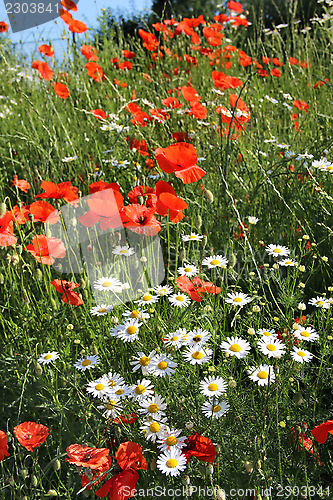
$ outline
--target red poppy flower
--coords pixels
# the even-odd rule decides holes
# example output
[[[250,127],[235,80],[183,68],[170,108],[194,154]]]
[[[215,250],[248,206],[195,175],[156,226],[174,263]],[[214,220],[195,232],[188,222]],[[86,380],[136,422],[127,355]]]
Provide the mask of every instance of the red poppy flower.
[[[131,150],[135,150],[140,154],[144,156],[146,156],[149,154],[148,150],[148,146],[145,140],[144,139],[138,140],[134,138],[130,139],[128,136],[126,140]]]
[[[185,216],[182,211],[182,210],[187,208],[187,203],[182,199],[177,197],[175,190],[167,182],[160,180],[162,181],[158,181],[155,187],[155,191],[157,196],[156,211],[159,215],[165,216],[169,216],[171,222],[176,223],[183,219]]]
[[[71,304],[77,306],[84,304],[82,300],[77,293],[71,291],[80,285],[72,282],[69,282],[65,280],[56,279],[50,282],[56,289],[57,293],[62,293],[62,300],[64,303]]]
[[[333,435],[333,420],[327,420],[327,421],[315,427],[311,430],[311,432],[318,443],[325,443],[327,439],[329,433]]]
[[[91,77],[94,81],[98,82],[102,80],[104,75],[103,68],[94,62],[88,62],[85,66],[85,67],[87,70],[89,77]]]
[[[277,57],[274,57],[272,60],[273,64],[276,66],[283,66],[284,64],[284,63],[280,61]]]
[[[137,421],[138,415],[135,413],[133,413],[129,415],[124,414],[120,414],[119,416],[115,418],[113,422],[116,424],[120,424],[121,422],[125,424],[131,424]]]
[[[0,431],[0,461],[9,456],[8,447],[8,439],[6,434],[2,431]]]
[[[6,22],[2,21],[0,23],[0,32],[8,32],[9,26]]]
[[[295,322],[299,324],[303,324],[306,320],[306,316],[304,315],[300,316],[302,317],[295,318]]]
[[[17,175],[14,175],[13,178],[12,185],[11,187],[15,186],[19,188],[21,190],[26,193],[31,187],[30,183],[23,179],[19,180]]]
[[[24,204],[21,205],[16,205],[12,208],[11,212],[13,216],[13,220],[18,224],[24,224],[31,219],[28,218],[30,213],[29,206],[24,206]]]
[[[238,87],[242,85],[244,83],[238,78],[234,77],[224,74],[223,72],[213,71],[212,73],[212,77],[214,85],[222,90],[231,89],[237,88]]]
[[[95,448],[86,446],[82,447],[81,445],[77,444],[73,444],[65,448],[68,456],[64,460],[79,467],[88,467],[93,470],[98,469],[108,462],[108,457],[110,450],[107,448]]]
[[[54,55],[54,50],[52,46],[46,44],[42,44],[44,45],[39,46],[39,51],[43,54],[49,57],[53,57]]]
[[[88,45],[83,45],[81,48],[81,52],[88,60],[92,61],[96,61],[99,59],[97,55],[96,54],[97,50],[95,47]]]
[[[107,473],[111,467],[112,461],[111,457],[107,456],[107,462],[106,462],[101,466],[95,469],[89,471],[89,478],[87,474],[83,473],[81,479],[81,484],[84,489],[85,486],[88,490],[92,490],[92,487],[103,481],[106,479]],[[109,445],[107,449],[110,449]],[[92,484],[88,484],[92,482],[94,483]],[[102,473],[105,472],[105,474]]]
[[[189,295],[191,299],[197,302],[201,302],[203,294],[207,293],[211,293],[216,294],[220,293],[221,289],[220,287],[216,287],[213,283],[209,282],[205,282],[198,277],[194,277],[191,281],[188,277],[184,276],[179,276],[176,281],[178,288]]]
[[[292,432],[292,438],[290,440],[298,441],[298,445],[299,444],[301,449],[304,449],[308,451],[313,454],[313,458],[317,460],[318,460],[318,465],[323,465],[323,464],[320,460],[320,459],[319,455],[315,455],[317,452],[317,450],[313,443],[312,439],[308,437],[303,433],[305,432],[299,432],[297,435],[297,432],[293,426],[291,430]]]
[[[183,96],[185,100],[189,102],[196,101],[200,100],[201,98],[197,91],[192,87],[190,86],[183,86],[181,90]]]
[[[68,87],[64,84],[59,82],[54,82],[53,85],[54,90],[56,95],[63,99],[67,99],[69,95],[69,91]]]
[[[150,208],[152,207],[156,207],[157,199],[157,197],[153,188],[146,186],[138,186],[134,188],[128,193],[128,198],[130,202],[134,204],[138,204],[139,203],[138,198],[140,196],[145,199],[145,205]]]
[[[281,71],[279,69],[275,68],[274,67],[271,71],[272,76],[277,77],[281,77]]]
[[[14,427],[13,431],[15,436],[21,445],[29,451],[31,451],[37,447],[45,441],[49,433],[49,428],[43,425],[32,422],[24,422]]]
[[[139,204],[131,204],[124,207],[121,213],[122,220],[125,225],[125,227],[138,234],[143,234],[147,236],[154,236],[160,231],[161,227],[160,223],[154,215],[155,207],[149,208]]]
[[[190,114],[192,114],[196,119],[200,119],[201,120],[206,118],[207,116],[207,108],[204,106],[198,101],[192,101],[191,104],[191,110]]]
[[[123,50],[124,57],[127,59],[131,59],[135,57],[136,55],[135,53],[128,50]]]
[[[128,69],[129,71],[132,68],[133,64],[133,63],[129,61],[126,61],[119,64],[119,69],[122,70]]]
[[[75,13],[77,10],[77,5],[71,0],[61,0],[60,3],[62,6],[68,10],[73,10]]]
[[[89,185],[89,193],[92,194],[96,192],[101,191],[108,189],[111,189],[115,191],[120,191],[120,187],[118,183],[109,183],[105,182],[100,179],[99,180]]]
[[[59,7],[58,12],[60,16],[67,25],[69,25],[69,23],[73,21],[73,18],[71,14],[65,10],[60,8]]]
[[[47,62],[40,61],[38,60],[34,60],[32,64],[32,69],[38,69],[40,78],[45,79],[43,80],[49,81],[51,80],[53,76],[53,72]]]
[[[111,189],[107,189],[95,192],[88,198],[87,203],[90,209],[90,210],[77,219],[86,227],[91,227],[100,221],[100,226],[101,230],[105,230],[108,228],[116,228],[121,226],[120,211],[123,207],[123,197],[119,191]]]
[[[86,24],[78,20],[72,20],[68,25],[70,31],[74,33],[82,33],[86,31],[87,31],[88,28],[87,28]]]
[[[97,108],[99,109],[91,110],[89,111],[94,114],[98,119],[103,119],[105,120],[110,116],[103,111],[104,110]]]
[[[183,105],[183,104],[179,102],[177,98],[173,97],[169,97],[165,99],[161,99],[162,104],[167,107],[169,107],[173,109],[177,108],[181,108]]]
[[[298,64],[298,60],[296,58],[290,57],[289,58],[289,63],[292,65],[296,65]]]
[[[294,100],[292,104],[298,109],[300,110],[300,111],[304,109],[307,112],[306,110],[310,107],[309,106],[305,101],[301,100]]]
[[[239,14],[241,14],[243,12],[243,8],[241,4],[242,3],[237,2],[230,0],[227,5],[228,9],[237,12]]]
[[[29,208],[30,212],[34,217],[34,221],[40,221],[44,223],[47,222],[51,224],[56,224],[59,220],[59,214],[57,210],[49,203],[45,201],[36,201],[26,208]]]
[[[148,465],[142,454],[142,450],[141,446],[133,442],[125,442],[120,445],[115,455],[117,461],[122,470],[120,473],[113,476],[100,488],[96,492],[97,497],[105,497],[110,491],[110,500],[125,500],[132,496],[131,492],[135,489],[135,485],[139,477],[137,470],[141,469],[147,471]],[[130,493],[129,495],[123,493],[123,488],[126,486]]]
[[[52,182],[48,181],[42,181],[41,185],[41,189],[45,189],[45,192],[37,195],[36,194],[35,198],[43,198],[64,199],[68,203],[77,199],[78,199],[78,188],[73,186],[70,181],[59,183],[58,185]]]
[[[166,148],[156,148],[155,153],[156,159],[160,167],[164,172],[169,173],[174,172],[176,177],[180,178],[184,184],[195,182],[202,178],[207,173],[196,164],[197,160],[196,148],[191,144],[180,142],[179,143],[173,144]]]
[[[11,212],[7,211],[4,216],[0,218],[0,246],[11,246],[16,244],[18,239],[14,236],[13,231],[13,216]]]
[[[26,246],[27,251],[32,254],[35,259],[40,263],[48,265],[52,265],[55,261],[55,258],[64,258],[66,254],[66,249],[62,241],[54,237],[47,237],[44,235],[37,235],[32,239],[32,244]]]
[[[154,51],[158,47],[159,43],[157,39],[154,34],[147,32],[142,29],[139,29],[138,32],[139,36],[141,37],[143,41],[143,45],[146,49],[150,51]]]
[[[213,444],[210,439],[200,435],[197,433],[188,437],[185,442],[187,446],[181,450],[186,457],[188,462],[193,455],[202,461],[211,463],[216,459],[217,453],[215,448]]]

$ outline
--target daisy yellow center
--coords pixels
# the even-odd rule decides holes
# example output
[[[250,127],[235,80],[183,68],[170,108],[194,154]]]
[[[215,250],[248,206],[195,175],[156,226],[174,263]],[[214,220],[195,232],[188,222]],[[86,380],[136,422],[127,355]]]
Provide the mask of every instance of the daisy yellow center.
[[[177,444],[177,438],[174,436],[170,436],[165,440],[167,441],[165,441],[168,446],[173,446]]]
[[[133,326],[129,326],[126,331],[127,331],[128,334],[131,335],[136,333],[137,331],[137,327]]]
[[[283,251],[279,248],[276,248],[272,251],[275,253],[279,254]]]
[[[233,344],[230,346],[230,350],[233,352],[240,352],[241,350],[241,346],[237,344]]]
[[[175,468],[177,465],[177,460],[172,458],[173,459],[169,459],[166,463],[167,467],[170,468]]]
[[[214,383],[212,383],[208,385],[209,392],[210,391],[217,391],[218,389],[218,385]]]
[[[171,342],[172,340],[173,342],[178,340],[180,338],[178,336],[174,336],[171,338]]]
[[[140,358],[140,365],[145,367],[146,366],[150,363],[150,359],[148,357],[144,356]]]
[[[195,342],[200,342],[202,340],[202,336],[198,335],[194,337],[193,340]]]
[[[194,239],[197,237],[193,235],[192,235],[188,237],[190,238],[188,239]]]
[[[288,265],[292,265],[292,261],[286,261],[285,264]]]
[[[115,392],[116,395],[120,395],[124,394],[125,391],[122,389],[120,389]]]
[[[302,331],[301,333],[300,331],[300,335],[304,337],[309,337],[310,335],[310,333],[306,331]]]
[[[109,380],[108,384],[112,387],[116,385],[115,381],[111,380]]]
[[[262,335],[266,336],[270,336],[272,334],[270,332],[266,331],[262,333],[264,334]]]
[[[182,302],[185,300],[184,297],[180,296],[176,296],[176,300]]]
[[[165,361],[160,361],[162,362],[158,363],[158,367],[160,370],[164,370],[168,367],[168,363]]]
[[[96,385],[95,388],[97,391],[101,391],[103,390],[105,386],[101,383],[100,383]]]
[[[214,259],[210,261],[210,264],[215,266],[219,264],[220,263],[219,260],[215,259]]]
[[[133,318],[138,318],[139,314],[139,311],[135,310],[131,312],[130,317]]]
[[[272,344],[269,344],[266,346],[269,351],[274,351],[276,350],[276,346]]]
[[[109,287],[113,284],[109,281],[105,281],[107,282],[103,282],[102,285],[102,286],[106,288],[107,287]]]
[[[265,371],[259,371],[257,375],[259,379],[267,379],[268,377],[268,373]]]
[[[219,405],[215,405],[211,407],[211,411],[215,413],[219,412],[221,410],[221,406]]]
[[[110,400],[107,404],[106,406],[108,410],[113,410],[116,406],[116,402],[112,400]]]
[[[297,355],[301,357],[305,357],[305,353],[303,351],[299,351],[298,350]]]
[[[324,302],[322,301],[318,301],[315,303],[319,306],[323,306],[324,304]]]
[[[85,359],[82,363],[82,366],[87,367],[85,366],[89,366],[91,363],[91,361],[89,359]]]
[[[148,411],[151,413],[157,413],[159,410],[159,406],[156,404],[150,404],[148,407]]]
[[[192,271],[192,268],[188,267],[187,266],[184,270],[186,273],[187,271],[187,273]]]
[[[144,385],[140,384],[135,388],[135,393],[138,395],[140,395],[144,393],[146,389]]]
[[[159,432],[159,431],[161,428],[160,424],[156,422],[152,422],[149,427],[150,432],[155,433]]]
[[[149,295],[144,295],[142,298],[143,301],[150,301],[152,298],[152,296],[148,294]]]
[[[49,354],[45,356],[44,359],[47,360],[51,359],[53,357],[51,356],[53,355]]]
[[[194,353],[193,351],[192,358],[199,360],[203,358],[203,353],[199,351],[195,351]]]
[[[107,311],[107,309],[102,307],[103,308],[99,308],[98,311],[99,313],[103,313]]]
[[[243,299],[240,297],[235,297],[233,300],[233,302],[239,303],[242,302]]]
[[[127,252],[127,250],[121,250],[120,253],[122,254],[126,254]]]
[[[330,171],[333,170],[333,166],[328,166],[327,165],[326,170]]]

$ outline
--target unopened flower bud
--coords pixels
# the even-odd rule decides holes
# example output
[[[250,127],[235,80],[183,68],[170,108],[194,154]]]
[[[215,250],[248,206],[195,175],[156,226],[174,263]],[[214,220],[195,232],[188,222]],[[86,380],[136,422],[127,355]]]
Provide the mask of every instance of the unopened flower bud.
[[[38,483],[38,480],[36,476],[34,475],[32,475],[31,478],[31,487],[33,488],[37,487]]]
[[[53,497],[54,497],[58,496],[58,494],[56,490],[50,489],[49,489],[46,495],[46,496]]]
[[[244,464],[244,466],[246,470],[249,474],[252,473],[253,469],[253,463],[248,461],[245,461]]]
[[[207,200],[211,203],[215,202],[214,201],[214,197],[213,193],[209,190],[205,189],[204,193]]]
[[[56,471],[60,470],[61,466],[61,463],[59,459],[57,459],[54,461],[52,466],[54,471]]]
[[[212,464],[210,463],[209,462],[206,466],[206,474],[209,475],[213,475],[214,471],[214,468]]]
[[[7,208],[5,203],[3,202],[1,203],[0,204],[0,218],[1,218],[6,214]]]
[[[195,225],[198,230],[201,228],[202,224],[202,217],[199,215],[198,214],[195,220]]]
[[[184,486],[186,486],[190,484],[190,477],[187,475],[185,475],[181,477],[181,481]]]
[[[35,368],[35,373],[37,376],[41,376],[43,372],[42,366],[37,362],[36,361]]]

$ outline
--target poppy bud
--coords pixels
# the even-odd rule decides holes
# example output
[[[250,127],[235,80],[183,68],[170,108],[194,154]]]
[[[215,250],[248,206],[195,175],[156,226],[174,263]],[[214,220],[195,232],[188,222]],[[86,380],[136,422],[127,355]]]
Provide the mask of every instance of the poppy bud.
[[[20,474],[23,479],[27,479],[26,478],[28,475],[28,470],[26,469],[21,469]]]
[[[253,463],[248,461],[245,461],[244,464],[244,466],[246,470],[249,474],[251,474],[253,470]]]
[[[209,475],[213,475],[214,471],[214,468],[212,464],[210,463],[209,462],[206,466],[206,474]]]
[[[51,497],[55,497],[59,495],[58,494],[56,490],[50,489],[49,490],[46,495],[47,496]]]
[[[195,220],[195,225],[198,230],[201,228],[202,224],[202,217],[199,215],[198,214]]]
[[[186,486],[190,484],[190,477],[187,475],[185,475],[181,477],[181,481],[184,486]]]
[[[212,204],[214,201],[214,197],[213,193],[209,190],[205,189],[204,194],[207,200]]]
[[[57,307],[58,307],[56,302],[51,296],[50,302],[53,308],[53,309],[57,309]]]
[[[0,218],[1,218],[6,214],[7,208],[5,203],[3,202],[1,203],[0,204]]]
[[[232,254],[230,258],[230,262],[229,260],[230,266],[232,268],[234,268],[237,262],[237,259],[235,254]]]
[[[143,205],[144,201],[143,195],[142,197],[141,195],[137,197],[137,203],[140,203],[138,204]]]
[[[60,470],[61,466],[61,463],[59,459],[57,459],[54,461],[52,466],[54,471],[56,471]]]
[[[41,281],[43,279],[43,275],[42,271],[38,268],[36,270],[36,277],[38,281]]]
[[[94,355],[98,355],[98,349],[96,345],[94,345],[92,346],[92,350],[94,354]]]
[[[31,487],[33,488],[37,487],[38,481],[36,476],[34,475],[32,475],[31,478]]]
[[[35,366],[35,373],[37,376],[41,376],[43,372],[42,366],[38,363],[36,363]]]

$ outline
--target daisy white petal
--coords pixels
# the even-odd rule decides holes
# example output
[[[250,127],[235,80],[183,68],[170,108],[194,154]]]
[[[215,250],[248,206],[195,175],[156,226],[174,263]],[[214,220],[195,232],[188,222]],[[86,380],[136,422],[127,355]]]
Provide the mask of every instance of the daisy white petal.
[[[59,358],[59,353],[55,351],[49,351],[44,353],[43,353],[37,361],[42,364],[48,364],[55,360]]]
[[[227,337],[227,340],[222,342],[220,345],[223,352],[236,357],[239,359],[245,358],[249,353],[251,349],[249,342],[241,338],[237,337]]]
[[[182,454],[180,450],[175,449],[171,449],[166,451],[159,456],[156,463],[158,468],[162,473],[172,477],[180,475],[184,471],[186,467],[187,461],[185,455]]]
[[[249,378],[255,382],[257,382],[259,386],[268,385],[268,383],[273,383],[275,380],[275,375],[273,366],[265,365],[260,365],[258,368],[254,367],[248,368]]]
[[[85,371],[90,369],[97,365],[99,361],[99,357],[96,355],[92,355],[94,356],[90,356],[82,357],[75,362],[73,366],[79,370],[81,371]]]
[[[225,400],[219,402],[213,403],[209,401],[204,403],[202,407],[202,411],[206,417],[214,419],[217,419],[221,417],[227,413],[230,408],[230,406]]]

